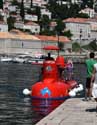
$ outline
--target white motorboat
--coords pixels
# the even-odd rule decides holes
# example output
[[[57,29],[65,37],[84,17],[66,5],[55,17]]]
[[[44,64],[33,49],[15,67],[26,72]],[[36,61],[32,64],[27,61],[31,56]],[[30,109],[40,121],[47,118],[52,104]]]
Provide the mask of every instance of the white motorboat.
[[[2,62],[11,62],[12,60],[12,58],[10,57],[1,57],[0,60]]]

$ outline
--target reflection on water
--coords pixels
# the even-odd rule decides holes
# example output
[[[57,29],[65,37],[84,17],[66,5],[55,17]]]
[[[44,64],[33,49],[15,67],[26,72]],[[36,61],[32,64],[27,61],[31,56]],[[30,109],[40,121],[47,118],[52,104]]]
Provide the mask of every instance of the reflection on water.
[[[22,90],[25,88],[30,88],[32,84],[36,82],[38,79],[40,70],[40,66],[33,66],[30,64],[10,64],[4,63],[6,64],[0,64],[0,125],[15,125],[13,124],[20,125],[30,125],[34,124],[44,117],[45,116],[40,115],[34,111],[32,105],[31,106],[31,101],[29,97],[24,97],[23,93],[22,95]],[[86,66],[77,64],[74,69],[74,76],[75,80],[77,80],[79,84],[80,83],[84,84],[85,82],[85,67]],[[83,96],[83,92],[82,94],[79,96]],[[45,111],[47,110],[44,107]],[[42,107],[41,111],[43,109]]]
[[[49,114],[51,112],[57,107],[61,104],[67,99],[65,98],[57,98],[55,99],[33,99],[31,105],[32,103],[33,110],[37,112],[39,114],[41,114],[45,116]]]

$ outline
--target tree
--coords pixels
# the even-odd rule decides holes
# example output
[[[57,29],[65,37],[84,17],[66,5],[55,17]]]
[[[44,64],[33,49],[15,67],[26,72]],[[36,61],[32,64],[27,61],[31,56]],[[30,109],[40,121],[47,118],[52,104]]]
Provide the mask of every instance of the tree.
[[[49,0],[48,4],[51,5],[55,5],[56,4],[56,0]]]
[[[52,14],[52,18],[59,19],[64,19],[68,17],[68,9],[67,5],[62,4],[62,5],[57,3],[53,1],[52,0],[52,4],[48,4],[47,9],[49,9]],[[65,11],[65,15],[64,13]]]
[[[15,5],[20,6],[20,4],[17,0],[13,0],[12,3],[12,5]]]
[[[38,15],[38,22],[40,20],[41,16],[40,7],[37,6],[36,9],[36,15]]]
[[[33,0],[31,0],[31,4],[30,6],[32,9],[33,5]]]
[[[68,16],[71,17],[77,17],[78,13],[81,9],[77,4],[71,4],[71,5],[68,12]]]
[[[34,11],[29,8],[28,8],[26,12],[28,13],[26,14],[35,14],[35,9]]]
[[[62,5],[56,4],[55,9],[55,14],[58,20],[59,19],[63,19],[67,18],[68,10],[67,5]],[[64,13],[65,11],[65,15]]]
[[[57,24],[55,28],[55,29],[57,33],[62,34],[63,31],[65,27],[65,25],[61,20],[57,20]]]
[[[3,21],[3,17],[4,16],[0,15],[0,20]]]
[[[8,31],[9,31],[14,28],[14,24],[15,20],[14,18],[10,16],[7,20],[8,26]]]
[[[72,44],[72,51],[78,52],[79,50],[80,52],[80,47],[79,43],[76,42]]]
[[[50,21],[48,16],[47,15],[43,15],[42,19],[41,20],[41,26],[43,31],[46,30],[48,30],[49,29],[49,25]]]
[[[21,4],[20,15],[21,16],[23,21],[24,21],[25,14],[24,9],[24,0],[22,0]]]
[[[89,15],[85,13],[80,13],[76,16],[78,17],[83,18],[89,18]]]
[[[3,0],[0,0],[0,9],[3,9]]]
[[[60,42],[59,41],[59,46],[60,50],[64,50],[64,43]]]
[[[46,35],[50,36],[55,35],[55,32],[53,31],[49,31],[49,29],[45,29],[45,30],[40,32],[40,35]]]
[[[56,8],[57,5],[56,0],[49,0],[47,7],[48,11],[49,9],[52,14],[52,18],[56,18],[57,14],[56,15],[56,10],[57,6]]]
[[[68,31],[66,31],[63,33],[65,37],[66,36],[69,38],[73,37],[72,36],[72,34],[69,29]]]
[[[82,9],[86,8],[86,6],[93,9],[94,2],[97,0],[93,1],[95,0],[83,0],[82,4],[81,2],[81,7]]]

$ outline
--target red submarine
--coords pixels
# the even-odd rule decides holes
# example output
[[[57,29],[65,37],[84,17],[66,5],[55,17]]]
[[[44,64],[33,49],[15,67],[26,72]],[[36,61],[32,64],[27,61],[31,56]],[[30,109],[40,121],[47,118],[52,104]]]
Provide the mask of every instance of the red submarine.
[[[60,71],[64,70],[66,66],[63,56],[59,56],[55,59],[51,58],[49,54],[48,57],[44,60],[42,68],[42,71],[41,76],[42,74],[42,79],[38,82],[37,82],[31,86],[31,90],[25,89],[23,90],[23,94],[26,95],[30,95],[31,99],[32,106],[34,106],[34,110],[37,111],[41,112],[43,114],[47,114],[49,113],[59,105],[67,99],[71,97],[75,97],[77,92],[79,92],[83,90],[83,86],[81,84],[77,85],[79,84],[74,80],[66,80],[62,78],[61,73]]]

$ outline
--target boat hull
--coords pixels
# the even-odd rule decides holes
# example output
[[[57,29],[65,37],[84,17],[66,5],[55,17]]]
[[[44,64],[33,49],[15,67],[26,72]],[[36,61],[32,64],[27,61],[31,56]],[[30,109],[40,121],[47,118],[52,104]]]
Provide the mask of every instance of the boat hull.
[[[71,89],[77,85],[77,83],[76,82],[72,80],[71,82],[69,81],[63,82],[65,81],[51,81],[51,79],[45,79],[45,81],[38,82],[33,85],[32,84],[31,99],[33,101],[31,101],[33,109],[34,110],[40,113],[41,114],[46,115],[48,114],[61,104],[66,100],[70,98],[69,93],[70,89]]]

